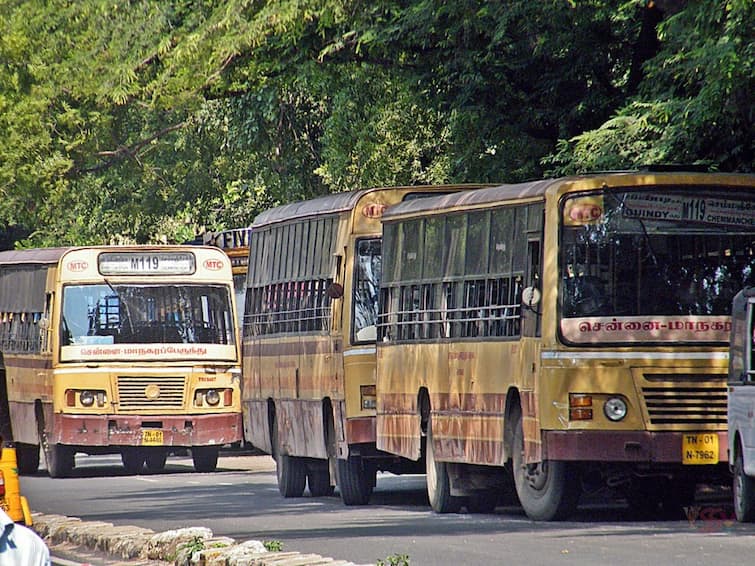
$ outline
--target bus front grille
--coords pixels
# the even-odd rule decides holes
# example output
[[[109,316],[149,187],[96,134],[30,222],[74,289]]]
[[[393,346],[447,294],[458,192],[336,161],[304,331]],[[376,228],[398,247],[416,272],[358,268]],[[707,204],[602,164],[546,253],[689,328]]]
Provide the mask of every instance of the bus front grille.
[[[118,388],[119,410],[124,411],[131,411],[152,410],[166,408],[183,408],[186,384],[184,377],[160,377],[118,376],[117,380]]]
[[[725,425],[727,421],[727,390],[725,386],[704,387],[696,386],[667,385],[647,386],[642,388],[643,396],[651,425],[693,425],[697,426],[712,425]]]

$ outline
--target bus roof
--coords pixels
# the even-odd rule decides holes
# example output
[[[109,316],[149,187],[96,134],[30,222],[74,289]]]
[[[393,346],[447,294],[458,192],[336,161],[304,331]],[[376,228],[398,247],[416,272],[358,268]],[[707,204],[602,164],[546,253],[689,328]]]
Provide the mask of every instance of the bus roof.
[[[309,216],[327,213],[335,214],[353,209],[360,197],[372,189],[361,190],[332,194],[308,200],[282,205],[262,212],[253,220],[252,229],[269,224]]]
[[[553,179],[535,181],[515,184],[506,184],[493,187],[466,191],[402,202],[389,208],[383,215],[383,219],[387,220],[400,215],[409,215],[439,209],[445,209],[460,206],[468,206],[483,205],[488,203],[511,199],[538,198],[543,198],[548,187],[553,183]]]
[[[432,185],[422,185],[379,187],[332,194],[308,200],[282,205],[262,212],[255,218],[251,228],[253,229],[280,222],[311,216],[326,214],[335,214],[352,210],[363,196],[369,193],[383,191],[393,190],[438,192],[444,195],[443,191],[453,191],[478,189],[483,186],[494,186],[476,183],[458,183],[443,185],[438,184]]]
[[[60,258],[71,247],[59,247],[55,248],[43,248],[20,250],[0,251],[0,264],[50,264],[57,263]]]
[[[544,199],[546,194],[551,188],[584,181],[597,182],[601,181],[611,183],[610,178],[620,182],[625,178],[642,176],[648,182],[659,183],[695,179],[708,179],[719,184],[731,183],[749,186],[755,181],[755,176],[750,174],[730,173],[711,173],[695,171],[678,171],[674,169],[670,171],[658,171],[641,169],[633,171],[613,171],[546,179],[513,184],[507,184],[410,201],[406,201],[388,208],[382,218],[383,222],[393,220],[400,216],[410,216],[435,210],[446,210],[456,207],[471,207],[518,199]]]

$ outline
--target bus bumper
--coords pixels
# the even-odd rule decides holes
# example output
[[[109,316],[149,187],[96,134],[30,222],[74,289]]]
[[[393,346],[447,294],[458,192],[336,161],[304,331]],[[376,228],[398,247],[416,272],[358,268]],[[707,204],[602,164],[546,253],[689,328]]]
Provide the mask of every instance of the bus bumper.
[[[71,445],[90,446],[136,446],[140,445],[161,446],[191,446],[220,445],[242,441],[242,426],[240,414],[163,416],[149,416],[93,415],[89,416],[60,414],[55,414],[51,442]],[[156,444],[154,439],[156,431],[162,431],[162,441]],[[153,431],[150,435],[143,435],[144,431]],[[143,438],[150,438],[149,442],[143,442]]]
[[[683,440],[684,434],[699,434],[703,431],[666,431],[660,432],[632,431],[543,431],[544,445],[543,449],[544,457],[549,460],[648,463],[681,464]],[[718,436],[718,463],[728,463],[728,448],[727,431],[704,431]]]

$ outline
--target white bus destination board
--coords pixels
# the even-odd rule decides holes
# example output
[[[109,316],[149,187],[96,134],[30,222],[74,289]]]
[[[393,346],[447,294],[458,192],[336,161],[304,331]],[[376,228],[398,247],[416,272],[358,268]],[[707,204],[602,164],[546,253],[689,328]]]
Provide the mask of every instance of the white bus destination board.
[[[104,276],[121,275],[192,275],[196,269],[194,254],[186,252],[148,252],[108,252],[100,254],[98,260],[99,273]]]

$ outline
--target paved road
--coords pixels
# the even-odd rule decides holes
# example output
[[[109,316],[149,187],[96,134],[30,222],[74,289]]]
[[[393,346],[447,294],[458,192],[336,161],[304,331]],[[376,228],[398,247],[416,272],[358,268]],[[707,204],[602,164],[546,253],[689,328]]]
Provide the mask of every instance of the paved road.
[[[194,474],[190,458],[170,458],[165,473],[125,477],[118,457],[78,457],[75,477],[52,480],[43,472],[22,478],[22,488],[35,511],[68,515],[118,524],[143,526],[159,531],[188,526],[207,526],[216,534],[240,539],[281,540],[284,549],[311,552],[368,564],[395,554],[408,554],[412,565],[457,564],[480,565],[503,563],[508,556],[524,564],[578,564],[582,566],[613,564],[729,564],[749,562],[755,542],[755,526],[738,524],[729,519],[731,510],[727,499],[707,499],[700,510],[703,518],[674,521],[634,521],[620,502],[581,505],[579,513],[569,522],[547,524],[530,522],[517,507],[500,507],[493,515],[435,515],[427,507],[423,477],[381,475],[370,506],[345,508],[337,497],[284,499],[278,495],[273,462],[266,456],[222,456],[217,473]]]

